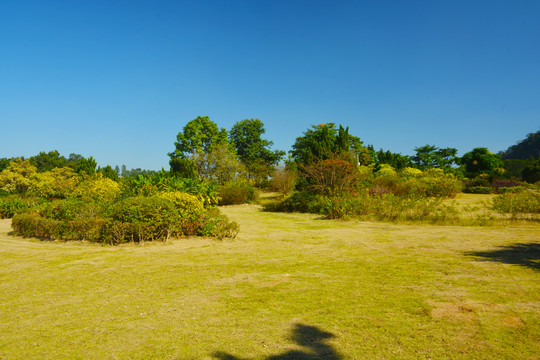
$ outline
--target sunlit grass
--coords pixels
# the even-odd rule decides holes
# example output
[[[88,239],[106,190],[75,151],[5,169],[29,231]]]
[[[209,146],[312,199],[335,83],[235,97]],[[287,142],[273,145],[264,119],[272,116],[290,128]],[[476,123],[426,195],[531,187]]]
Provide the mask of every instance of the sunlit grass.
[[[236,240],[219,241],[199,238],[179,239],[166,243],[109,247],[77,243],[44,242],[8,236],[9,220],[0,221],[0,359],[204,359],[221,358],[262,359],[278,355],[292,360],[295,353],[306,356],[329,348],[344,359],[500,359],[504,358],[537,359],[540,353],[540,244],[540,224],[521,223],[479,227],[389,224],[385,223],[322,220],[316,215],[261,212],[256,205],[224,207],[224,212],[242,227]],[[303,343],[290,333],[300,325],[333,334],[323,341],[327,348]]]

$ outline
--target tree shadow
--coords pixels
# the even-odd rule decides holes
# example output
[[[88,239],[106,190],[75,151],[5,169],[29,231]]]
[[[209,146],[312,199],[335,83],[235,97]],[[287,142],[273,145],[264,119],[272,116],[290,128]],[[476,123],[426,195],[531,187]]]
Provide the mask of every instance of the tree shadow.
[[[300,324],[296,324],[292,332],[290,339],[297,344],[306,348],[305,351],[293,350],[280,354],[267,357],[267,360],[312,360],[317,359],[334,360],[338,360],[342,359],[341,355],[330,345],[325,343],[326,340],[334,337],[334,335],[328,332],[326,332],[314,326]],[[222,352],[217,352],[212,355],[219,360],[247,360]]]
[[[493,261],[522,266],[531,268],[536,270],[540,270],[540,242],[533,242],[531,243],[520,243],[502,247],[496,250],[480,252],[467,252],[466,255],[484,258],[484,261]]]

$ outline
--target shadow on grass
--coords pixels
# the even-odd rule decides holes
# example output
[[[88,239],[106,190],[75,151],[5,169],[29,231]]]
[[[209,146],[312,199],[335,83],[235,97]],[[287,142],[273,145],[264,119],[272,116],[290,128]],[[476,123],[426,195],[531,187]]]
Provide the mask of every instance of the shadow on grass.
[[[306,348],[305,351],[293,350],[280,354],[267,357],[267,360],[312,360],[316,359],[335,360],[343,359],[333,348],[333,347],[325,343],[326,339],[334,338],[333,334],[324,331],[314,326],[300,324],[296,324],[291,335],[291,340],[297,344]],[[230,354],[222,352],[218,352],[213,354],[215,358],[223,360],[246,360]]]
[[[487,261],[493,261],[523,266],[538,270],[540,270],[540,243],[536,242],[531,243],[521,243],[508,246],[505,246],[495,250],[482,252],[468,252],[466,255],[484,258]]]

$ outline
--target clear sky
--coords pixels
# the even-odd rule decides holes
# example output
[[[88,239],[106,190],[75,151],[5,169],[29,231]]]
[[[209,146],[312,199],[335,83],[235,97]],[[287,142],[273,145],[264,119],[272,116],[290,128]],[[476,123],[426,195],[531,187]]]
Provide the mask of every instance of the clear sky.
[[[332,122],[350,127],[350,133],[379,148],[412,155],[415,147],[427,144],[457,148],[460,155],[482,145],[497,153],[540,129],[540,0],[476,1],[387,0],[367,1],[269,0],[172,1],[102,0],[0,0],[0,157],[29,156],[56,149],[66,157],[71,153],[94,157],[100,166],[125,164],[128,168],[169,169],[167,153],[173,150],[176,136],[188,121],[203,115],[229,130],[235,122],[249,118],[262,119],[275,149],[289,150],[296,139],[313,124]]]

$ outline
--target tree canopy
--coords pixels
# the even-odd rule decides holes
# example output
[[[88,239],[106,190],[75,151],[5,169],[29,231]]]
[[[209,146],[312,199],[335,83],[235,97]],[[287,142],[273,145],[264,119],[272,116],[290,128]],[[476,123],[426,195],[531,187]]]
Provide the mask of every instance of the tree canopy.
[[[534,133],[529,133],[526,138],[522,140],[516,144],[511,146],[506,150],[500,153],[503,159],[516,159],[527,160],[533,158],[538,158],[540,155],[540,130]]]
[[[452,165],[457,163],[458,160],[457,155],[457,149],[453,148],[439,148],[433,145],[425,145],[420,147],[416,147],[414,150],[416,151],[416,155],[412,157],[413,161],[418,168],[423,170],[427,169],[436,168],[440,168],[444,170],[448,170]]]
[[[211,151],[213,146],[227,143],[227,131],[223,128],[219,129],[216,123],[210,120],[208,116],[200,116],[185,125],[182,131],[177,134],[177,140],[175,143],[175,150],[168,155],[172,158],[186,158],[194,154],[198,151],[208,152]]]
[[[501,171],[504,165],[500,155],[491,153],[486,147],[479,147],[463,155],[460,161],[465,168],[465,175],[471,178],[481,174],[494,175]]]
[[[302,164],[309,164],[315,161],[328,159],[333,157],[337,154],[349,153],[354,160],[361,162],[359,158],[355,159],[361,155],[367,154],[367,150],[362,146],[363,142],[357,137],[349,134],[349,128],[344,128],[340,125],[338,130],[333,122],[325,124],[314,125],[305,132],[303,136],[297,138],[290,153],[295,162]]]

